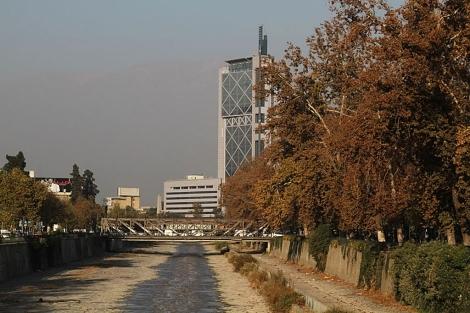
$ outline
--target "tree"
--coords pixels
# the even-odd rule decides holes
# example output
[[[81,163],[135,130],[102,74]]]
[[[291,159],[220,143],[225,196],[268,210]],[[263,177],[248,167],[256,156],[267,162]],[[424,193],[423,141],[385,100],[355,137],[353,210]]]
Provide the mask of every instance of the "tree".
[[[330,223],[335,220],[335,212],[333,211],[327,197],[328,189],[328,179],[332,170],[320,162],[318,157],[307,154],[303,155],[299,154],[295,157],[289,157],[278,163],[275,174],[268,178],[258,181],[255,185],[253,194],[255,199],[255,203],[264,220],[268,222],[273,229],[283,229],[287,231],[296,232],[300,230],[306,235],[319,224]],[[305,149],[304,153],[309,152]]]
[[[124,213],[126,218],[135,218],[139,216],[139,212],[134,208],[130,206],[126,206],[125,210],[124,208],[125,213]]]
[[[29,222],[39,222],[40,212],[48,193],[46,186],[25,175],[21,169],[15,168],[9,172],[3,171],[0,172],[0,221],[4,228],[16,228],[20,219],[26,218]]]
[[[16,168],[22,171],[24,171],[24,170],[26,166],[25,158],[22,151],[19,151],[16,156],[12,156],[6,155],[6,158],[8,162],[4,165],[3,170],[8,171],[10,171]]]
[[[67,210],[67,203],[63,201],[58,198],[52,193],[48,192],[45,200],[40,210],[40,216],[41,220],[45,226],[50,226],[54,224],[65,224],[70,218],[69,213]]]
[[[437,227],[446,232],[450,242],[454,242],[454,225],[459,221],[452,195],[452,191],[458,180],[454,161],[458,128],[469,124],[469,86],[470,76],[468,59],[469,43],[461,35],[469,32],[469,3],[464,1],[428,1],[414,0],[391,12],[385,18],[376,45],[372,50],[375,60],[355,80],[357,104],[357,113],[342,125],[354,130],[336,142],[347,162],[345,180],[354,176],[362,180],[362,199],[367,202],[366,209],[380,220],[380,224],[399,227],[404,220],[409,224],[419,224],[408,218],[409,212],[414,211],[423,224],[429,227]]]
[[[233,176],[227,178],[225,184],[222,185],[221,194],[221,201],[226,210],[226,217],[230,219],[247,219],[256,220],[261,218],[260,212],[255,205],[253,189],[256,183],[264,178],[268,178],[272,171],[271,167],[267,165],[266,161],[262,158],[257,158],[257,159],[244,163]]]
[[[192,208],[193,212],[193,217],[202,217],[204,212],[201,204],[196,202],[195,204],[194,202]]]
[[[116,218],[125,217],[125,210],[120,208],[119,204],[115,203],[112,208],[110,208],[108,213],[107,216],[111,218]]]
[[[147,209],[145,213],[145,217],[148,218],[156,218],[157,216],[157,208],[152,207],[148,209]]]
[[[457,144],[455,160],[456,171],[458,178],[453,191],[453,201],[462,230],[463,234],[463,238],[465,245],[470,246],[470,125],[465,128],[459,128],[457,135]]]
[[[100,192],[97,188],[97,186],[94,182],[95,180],[93,176],[93,172],[92,172],[88,169],[84,171],[83,176],[83,180],[82,195],[87,199],[93,202],[95,202],[96,195]]]
[[[82,196],[83,180],[82,176],[80,174],[79,168],[77,164],[74,164],[73,167],[72,173],[70,174],[72,178],[71,179],[71,199],[72,203],[74,203]]]
[[[223,217],[223,213],[222,208],[218,207],[213,210],[214,216],[216,218],[221,218]]]
[[[406,226],[407,234],[424,233],[424,228],[445,233],[450,243],[456,243],[455,231],[460,228],[469,242],[469,219],[470,169],[468,158],[468,126],[470,122],[470,59],[467,54],[470,49],[470,2],[463,0],[410,0],[397,9],[390,9],[386,2],[381,0],[330,0],[332,18],[323,23],[307,41],[310,50],[304,56],[299,48],[290,44],[284,58],[263,68],[263,82],[257,86],[257,93],[270,92],[278,104],[269,110],[266,126],[271,144],[266,151],[260,166],[270,170],[269,175],[262,177],[249,170],[242,170],[227,180],[222,189],[222,200],[229,214],[251,218],[261,218],[273,226],[294,231],[300,228],[307,230],[321,223],[329,223],[343,231],[365,237],[390,234],[387,240],[403,240]]]
[[[80,196],[73,205],[73,213],[75,220],[74,226],[81,229],[92,230],[96,231],[98,223],[100,217],[102,212],[101,207],[92,201],[84,198]]]

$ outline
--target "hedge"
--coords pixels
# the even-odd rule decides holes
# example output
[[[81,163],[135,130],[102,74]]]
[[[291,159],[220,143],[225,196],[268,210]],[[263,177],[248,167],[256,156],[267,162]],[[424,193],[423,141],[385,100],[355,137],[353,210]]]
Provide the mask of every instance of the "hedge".
[[[470,251],[468,247],[462,246],[452,246],[442,242],[431,242],[418,245],[407,243],[393,252],[394,264],[392,269],[395,276],[395,285],[397,298],[407,304],[414,306],[421,312],[430,313],[445,313],[470,312]]]

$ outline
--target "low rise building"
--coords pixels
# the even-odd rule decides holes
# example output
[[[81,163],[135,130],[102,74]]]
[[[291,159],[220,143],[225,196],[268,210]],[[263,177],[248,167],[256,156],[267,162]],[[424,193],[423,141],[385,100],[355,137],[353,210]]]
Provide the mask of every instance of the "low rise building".
[[[112,208],[116,205],[123,209],[127,207],[131,207],[137,210],[140,210],[140,192],[139,188],[131,187],[118,187],[118,195],[113,197],[106,197],[107,208]]]
[[[192,217],[199,214],[203,217],[214,217],[220,209],[220,179],[214,178],[210,178],[200,175],[188,175],[185,179],[164,181],[164,187],[163,212],[167,214],[176,215],[184,217]],[[195,208],[197,208],[201,211],[196,212]]]
[[[49,192],[53,193],[57,198],[63,201],[69,201],[71,198],[71,191],[72,187],[70,178],[56,177],[36,177],[35,171],[29,169],[28,175],[35,180],[40,182],[46,186],[47,186]]]

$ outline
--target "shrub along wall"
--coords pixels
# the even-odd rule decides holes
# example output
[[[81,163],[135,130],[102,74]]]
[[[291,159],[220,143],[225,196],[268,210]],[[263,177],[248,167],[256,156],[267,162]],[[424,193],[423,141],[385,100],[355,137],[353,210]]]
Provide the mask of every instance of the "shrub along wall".
[[[431,242],[420,245],[416,245],[408,243],[393,252],[394,263],[392,267],[395,277],[395,291],[398,299],[417,308],[422,312],[437,313],[460,312],[470,312],[470,248],[463,246],[453,246],[440,242]]]
[[[381,252],[378,244],[372,241],[352,241],[333,239],[322,230],[309,238],[285,237],[276,244],[271,245],[272,249],[270,254],[292,262],[313,267],[334,275],[359,287],[376,289],[386,295],[392,296],[404,303],[415,307],[421,312],[438,313],[470,312],[470,248],[463,246],[451,246],[442,242],[433,242],[417,245],[408,243],[390,252]],[[303,260],[312,260],[305,265]]]

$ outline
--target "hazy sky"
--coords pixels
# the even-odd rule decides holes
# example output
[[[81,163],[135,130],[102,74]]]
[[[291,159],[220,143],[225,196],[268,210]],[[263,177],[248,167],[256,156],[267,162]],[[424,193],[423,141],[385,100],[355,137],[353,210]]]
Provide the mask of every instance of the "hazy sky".
[[[276,57],[280,57],[288,41],[303,45],[306,37],[328,16],[327,1],[301,0],[290,1],[258,0],[252,1],[196,0],[82,0],[78,1],[56,0],[0,0],[0,167],[5,162],[4,154],[16,154],[20,149],[25,153],[28,169],[34,169],[38,176],[68,177],[74,162],[83,170],[87,168],[93,170],[100,190],[99,199],[116,194],[117,186],[140,186],[143,205],[153,205],[157,193],[161,193],[163,181],[193,173],[201,173],[215,177],[217,173],[217,71],[226,59],[249,56],[257,49],[258,25],[263,24],[268,35],[268,50]]]

